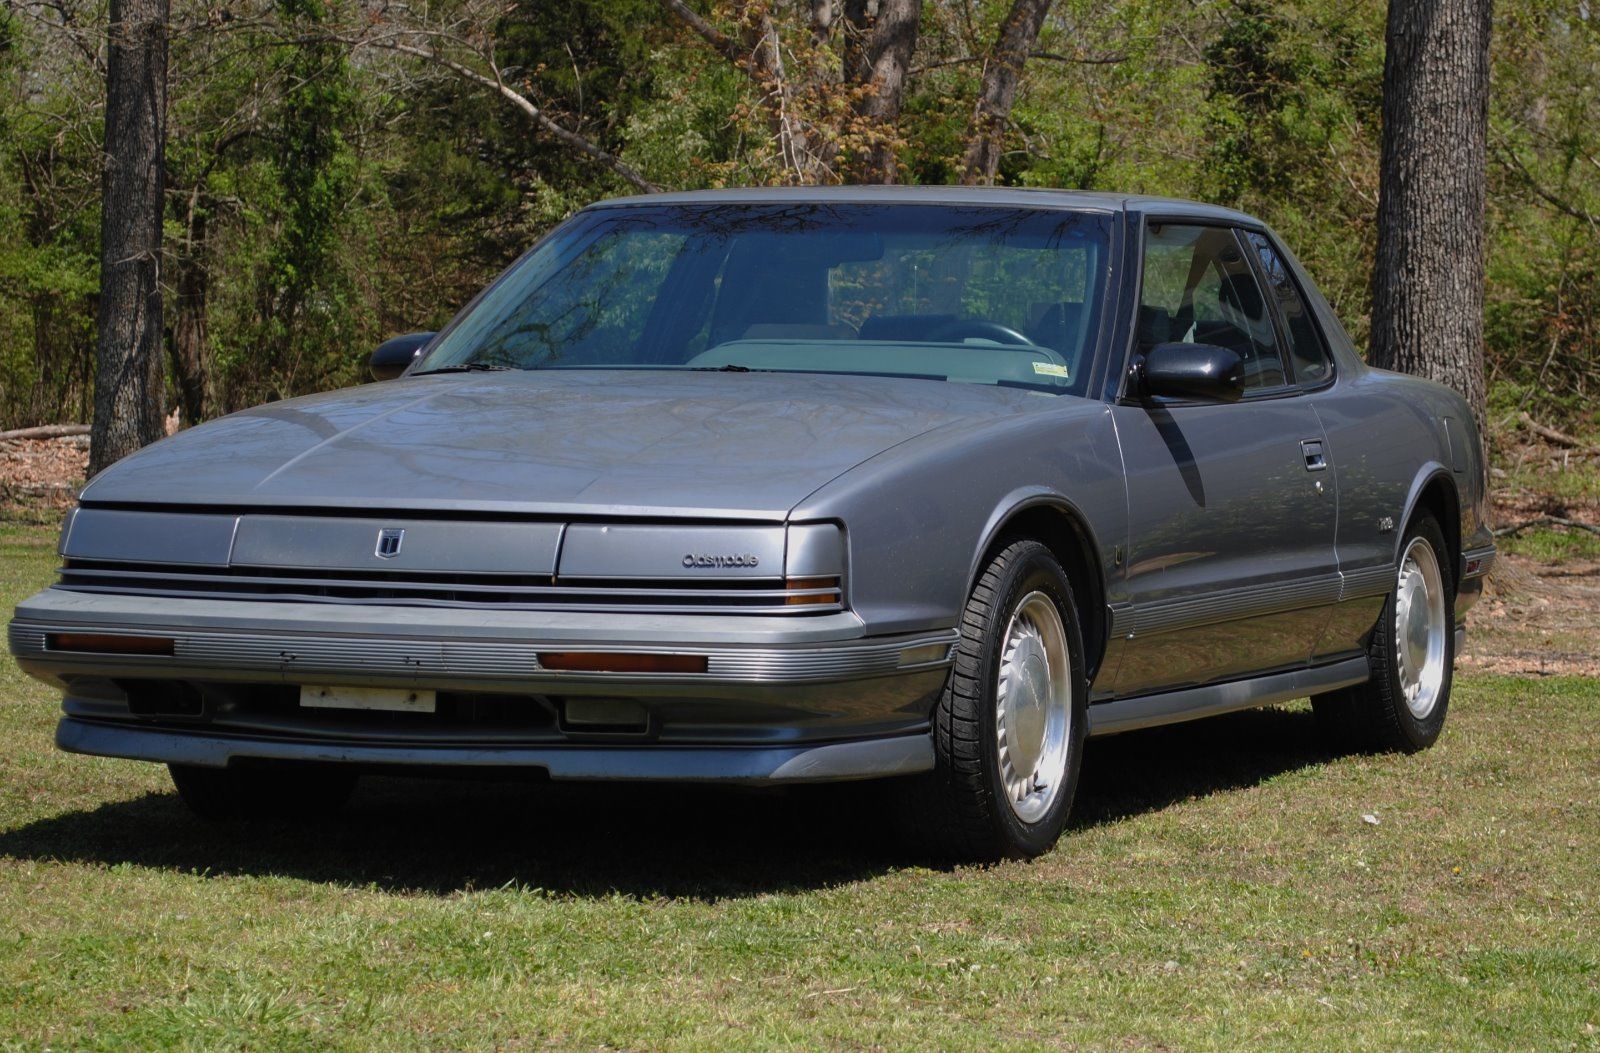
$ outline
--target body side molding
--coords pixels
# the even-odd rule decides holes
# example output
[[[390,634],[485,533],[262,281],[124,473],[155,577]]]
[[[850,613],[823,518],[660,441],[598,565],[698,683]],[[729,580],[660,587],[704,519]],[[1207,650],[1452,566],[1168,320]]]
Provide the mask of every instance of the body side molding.
[[[1207,685],[1095,704],[1089,707],[1090,735],[1099,736],[1201,718],[1237,710],[1269,705],[1364,682],[1370,675],[1367,659],[1359,656],[1316,668],[1299,669],[1267,676]]]
[[[1208,595],[1133,606],[1131,619],[1133,632],[1139,635],[1190,628],[1302,608],[1329,605],[1338,600],[1342,581],[1337,571],[1284,582],[1273,582],[1213,592]]]
[[[1397,567],[1386,564],[1341,572],[1342,584],[1340,597],[1341,601],[1377,595],[1385,595],[1395,587]]]

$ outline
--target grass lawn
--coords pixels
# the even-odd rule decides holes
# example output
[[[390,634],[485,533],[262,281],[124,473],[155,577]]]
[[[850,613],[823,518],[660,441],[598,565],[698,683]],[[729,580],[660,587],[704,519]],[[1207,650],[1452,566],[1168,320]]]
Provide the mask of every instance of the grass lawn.
[[[1331,757],[1321,750],[1303,704],[1090,744],[1075,825],[1050,857],[988,869],[927,870],[889,845],[859,790],[785,794],[571,788],[531,784],[368,780],[345,817],[325,827],[209,828],[189,819],[157,767],[60,755],[52,747],[55,699],[0,658],[0,1048],[188,1047],[210,1049],[869,1047],[1427,1049],[1600,1049],[1600,682],[1463,677],[1441,745],[1420,757]],[[53,530],[0,526],[0,599],[6,607],[51,578]]]

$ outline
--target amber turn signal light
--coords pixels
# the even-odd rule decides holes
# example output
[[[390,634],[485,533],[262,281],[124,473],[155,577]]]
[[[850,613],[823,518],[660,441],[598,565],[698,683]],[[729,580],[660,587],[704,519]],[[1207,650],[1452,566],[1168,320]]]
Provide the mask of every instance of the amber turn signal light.
[[[790,578],[785,580],[785,588],[792,593],[785,600],[786,605],[832,605],[841,602],[840,579],[836,577],[814,577],[812,578]],[[825,592],[816,590],[830,590]]]
[[[584,672],[689,674],[707,672],[708,657],[701,655],[587,652],[542,652],[537,655],[541,668],[553,671]]]
[[[63,632],[47,634],[47,647],[52,651],[159,656],[173,656],[175,651],[175,641],[171,638],[98,633]]]

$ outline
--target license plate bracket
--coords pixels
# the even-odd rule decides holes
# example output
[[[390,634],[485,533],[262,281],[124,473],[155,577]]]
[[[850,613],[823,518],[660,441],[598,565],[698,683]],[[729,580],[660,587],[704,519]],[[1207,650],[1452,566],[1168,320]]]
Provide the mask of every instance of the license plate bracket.
[[[436,713],[437,702],[436,693],[433,689],[358,687],[338,685],[301,685],[298,704],[304,708],[420,713]]]

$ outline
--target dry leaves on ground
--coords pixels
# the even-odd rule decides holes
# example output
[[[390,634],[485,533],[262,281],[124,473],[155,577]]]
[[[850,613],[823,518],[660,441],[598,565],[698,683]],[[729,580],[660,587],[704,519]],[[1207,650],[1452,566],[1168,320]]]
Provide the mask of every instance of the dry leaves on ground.
[[[38,520],[60,512],[71,506],[87,472],[89,445],[87,435],[44,440],[16,440],[0,442],[0,519]]]

